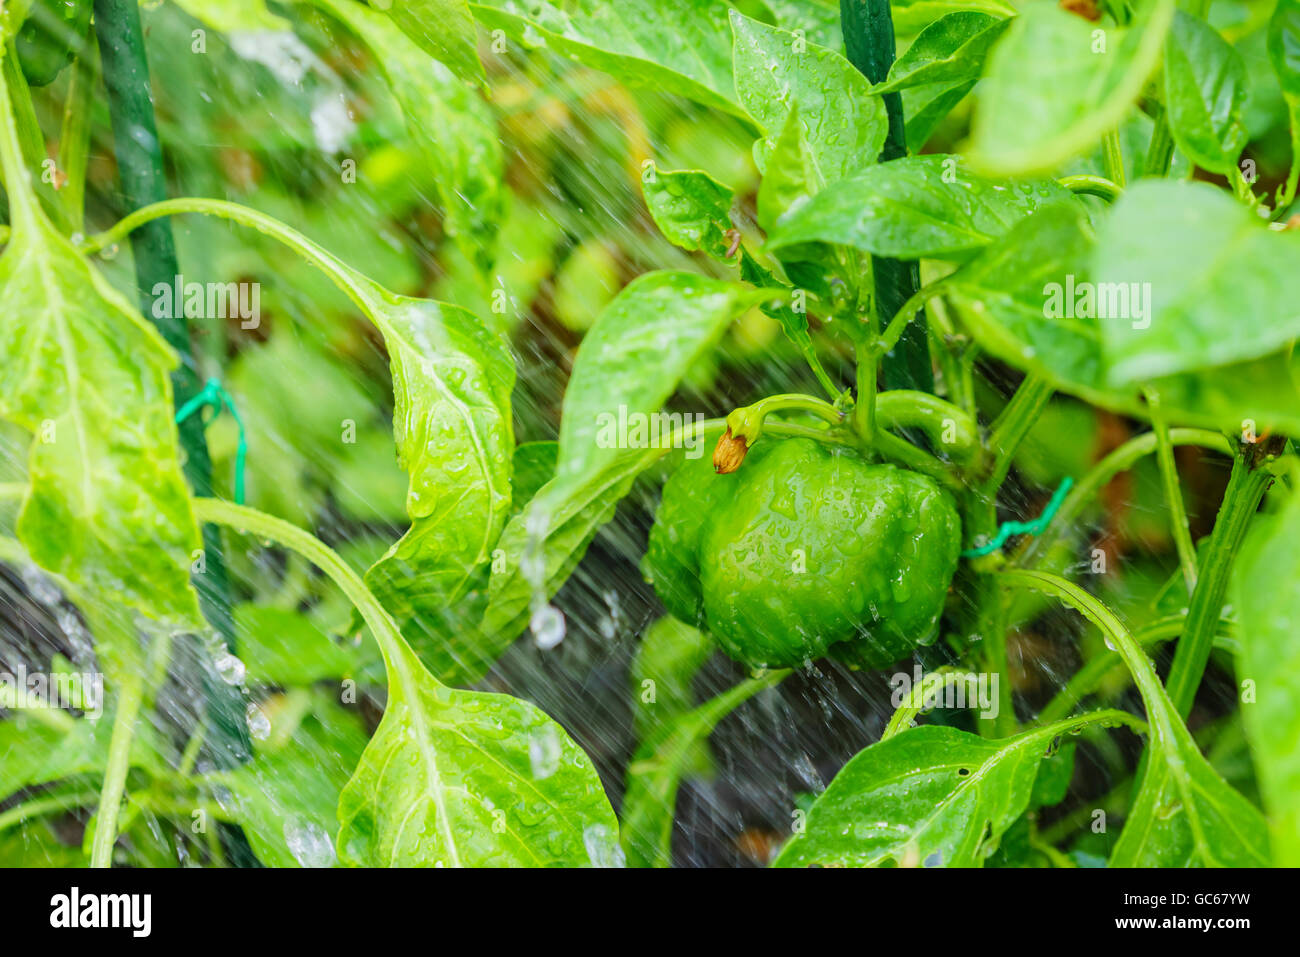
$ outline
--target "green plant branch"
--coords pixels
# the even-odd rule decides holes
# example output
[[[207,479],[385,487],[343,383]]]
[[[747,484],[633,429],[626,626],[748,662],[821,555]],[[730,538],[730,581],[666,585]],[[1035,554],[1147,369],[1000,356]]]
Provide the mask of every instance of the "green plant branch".
[[[99,71],[96,45],[92,28],[88,36],[84,38],[81,53],[74,61],[70,69],[71,76],[65,101],[59,143],[58,168],[67,178],[59,192],[72,230],[79,232],[84,229],[84,207],[85,185],[91,128],[93,124],[94,93]]]
[[[112,849],[116,841],[118,821],[129,763],[135,723],[139,715],[144,691],[144,678],[137,672],[129,672],[122,675],[110,741],[106,769],[101,790],[91,850],[90,864],[91,868],[111,868]]]
[[[889,0],[840,0],[840,19],[847,57],[851,64],[873,84],[884,82],[895,59],[895,33]],[[900,339],[893,360],[883,365],[883,380],[887,389],[904,388],[933,393],[934,385],[927,330],[923,321],[906,327]],[[894,315],[901,305],[911,299],[920,287],[919,262],[872,256],[871,260],[875,309],[877,316]],[[888,122],[886,139],[879,160],[884,163],[907,155],[902,94],[893,92],[882,95]]]
[[[1022,383],[990,428],[988,447],[993,457],[986,473],[979,486],[979,492],[990,499],[994,498],[1006,477],[1017,449],[1045,408],[1054,391],[1051,385],[1040,377],[1030,375]]]
[[[330,548],[310,533],[278,518],[251,508],[212,498],[197,498],[193,504],[196,517],[203,521],[232,528],[237,531],[275,542],[301,555],[315,565],[336,583],[360,614],[374,636],[387,663],[401,666],[402,660],[409,652],[397,626],[360,577]]]
[[[1067,683],[1038,714],[1037,721],[1041,723],[1049,723],[1063,718],[1089,695],[1095,692],[1105,678],[1115,669],[1123,666],[1123,661],[1117,653],[1107,650],[1097,654],[1075,673]],[[1134,632],[1134,639],[1144,648],[1155,646],[1179,636],[1185,629],[1188,620],[1182,614],[1163,617]],[[1235,647],[1235,642],[1216,635],[1215,645],[1232,651]]]
[[[1129,631],[1114,613],[1098,599],[1074,583],[1059,576],[1039,571],[1013,569],[998,573],[997,577],[1008,586],[1028,588],[1057,598],[1076,610],[1100,629],[1128,668],[1146,704],[1149,722],[1160,730],[1161,740],[1171,742],[1177,740],[1168,709],[1153,706],[1168,699],[1153,666]]]
[[[1102,143],[1104,167],[1109,180],[1122,190],[1126,184],[1126,180],[1122,149],[1118,128],[1111,128],[1103,137]]]
[[[57,794],[38,797],[0,812],[0,831],[40,816],[93,805],[99,797],[99,791],[81,791],[64,794]]]
[[[977,456],[981,450],[978,426],[973,418],[962,409],[930,393],[898,389],[878,393],[875,403],[876,422],[879,429],[919,428],[927,435],[935,448],[942,449],[954,460],[965,463]]]
[[[1078,481],[1061,506],[1055,523],[1041,537],[1023,540],[1011,557],[1013,563],[1025,567],[1031,567],[1046,554],[1048,549],[1066,529],[1073,527],[1087,504],[1099,490],[1118,474],[1131,468],[1142,458],[1156,450],[1156,435],[1148,432],[1129,440],[1106,456]],[[1174,428],[1167,431],[1171,445],[1194,445],[1231,455],[1232,450],[1227,440],[1219,433],[1204,429]]]
[[[1241,453],[1235,457],[1227,488],[1205,554],[1201,574],[1189,603],[1186,627],[1178,644],[1166,683],[1169,696],[1180,716],[1186,720],[1209,658],[1214,636],[1226,596],[1233,562],[1252,518],[1266,489],[1273,477],[1266,469],[1258,468]]]
[[[854,405],[853,424],[854,430],[864,443],[871,444],[876,436],[876,398],[878,390],[877,380],[879,355],[863,343],[859,342],[855,347],[856,369],[856,392]]]
[[[131,211],[166,198],[166,186],[138,0],[94,0],[94,23],[113,134],[114,152],[124,207]],[[176,314],[158,317],[150,307],[150,292],[159,283],[171,284],[180,269],[170,222],[145,222],[130,238],[142,313],[153,322],[182,360],[172,372],[173,401],[179,410],[202,389],[184,310],[171,310]],[[200,677],[213,721],[212,756],[220,765],[235,765],[251,756],[251,742],[238,690],[205,669]],[[204,616],[219,633],[230,651],[236,651],[229,588],[220,535],[214,527],[201,528],[205,572],[193,578]],[[182,467],[195,496],[212,494],[211,462],[202,420],[195,417],[178,424],[178,434],[184,453]]]
[[[1152,430],[1156,440],[1156,455],[1167,507],[1170,513],[1170,524],[1187,592],[1191,594],[1196,584],[1197,570],[1195,547],[1191,538],[1189,523],[1184,504],[1178,474],[1174,460],[1173,449],[1158,393],[1149,387],[1143,390],[1151,416]]]
[[[1114,203],[1124,193],[1124,188],[1113,181],[1100,176],[1083,174],[1064,177],[1058,180],[1059,184],[1077,195],[1090,195],[1098,197],[1110,203]]]

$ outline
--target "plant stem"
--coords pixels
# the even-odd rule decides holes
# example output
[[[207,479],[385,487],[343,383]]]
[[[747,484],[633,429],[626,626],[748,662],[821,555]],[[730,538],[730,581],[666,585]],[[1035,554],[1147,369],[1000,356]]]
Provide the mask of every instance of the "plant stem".
[[[225,526],[264,539],[276,542],[308,559],[337,584],[361,615],[375,637],[387,661],[398,659],[406,643],[393,620],[357,574],[330,548],[310,533],[278,518],[251,508],[212,498],[196,498],[193,504],[196,517],[203,521]]]
[[[840,0],[840,16],[847,56],[851,64],[873,84],[884,82],[895,59],[895,35],[889,0]],[[904,388],[933,393],[934,384],[926,325],[923,321],[907,325],[890,360],[884,364],[883,377],[886,388]],[[893,316],[920,288],[919,263],[872,256],[876,311],[879,316]],[[895,92],[882,95],[888,119],[887,137],[879,159],[883,162],[907,156],[904,118],[901,94]]]
[[[79,232],[84,229],[84,206],[85,184],[94,103],[93,99],[98,70],[97,48],[92,34],[85,38],[81,52],[71,66],[71,77],[65,102],[59,145],[58,169],[66,176],[66,181],[59,191],[72,229]]]
[[[25,803],[20,804],[0,813],[0,831],[33,818],[50,813],[90,806],[100,797],[98,792],[87,791],[38,797]]]
[[[1190,596],[1195,587],[1197,575],[1195,547],[1192,541],[1168,429],[1161,407],[1158,393],[1153,388],[1146,388],[1144,392],[1151,415],[1152,431],[1155,436],[1158,467],[1161,476],[1167,508],[1170,512],[1170,524],[1187,591]]]
[[[1079,703],[1095,691],[1105,677],[1113,670],[1123,664],[1122,659],[1114,652],[1107,650],[1097,654],[1075,673],[1068,682],[1039,713],[1037,720],[1043,724],[1065,717]],[[1170,615],[1154,621],[1134,633],[1135,640],[1144,648],[1164,642],[1177,637],[1184,631],[1187,621],[1184,615]],[[1231,647],[1228,640],[1224,639],[1223,645]]]
[[[1126,184],[1126,179],[1121,142],[1120,141],[1118,128],[1113,128],[1104,135],[1102,143],[1104,164],[1108,178],[1122,190]]]
[[[864,443],[871,444],[875,440],[876,430],[877,357],[871,347],[859,342],[856,347],[856,391],[853,422],[854,430]]]
[[[110,742],[106,769],[101,790],[92,845],[90,864],[92,868],[111,868],[111,857],[117,834],[117,825],[129,762],[135,722],[138,717],[143,696],[144,684],[143,677],[137,673],[127,673],[122,676]]]
[[[1228,587],[1233,561],[1265,490],[1274,477],[1266,470],[1257,467],[1241,453],[1235,459],[1225,494],[1206,552],[1201,574],[1189,604],[1186,627],[1177,646],[1166,684],[1169,695],[1180,716],[1187,718],[1207,663]]]
[[[1147,432],[1130,440],[1106,456],[1077,482],[1058,511],[1056,519],[1044,534],[1036,538],[1026,539],[1013,555],[1013,563],[1025,567],[1032,567],[1046,552],[1064,530],[1072,526],[1095,494],[1116,475],[1131,468],[1138,461],[1156,449],[1155,433]],[[1171,445],[1194,445],[1231,455],[1231,447],[1222,434],[1208,430],[1188,428],[1174,428],[1167,431]]]
[[[1100,176],[1081,174],[1061,178],[1057,180],[1059,184],[1077,195],[1092,195],[1103,199],[1110,203],[1115,202],[1123,193],[1123,188],[1112,181]]]
[[[164,199],[166,192],[152,93],[137,0],[94,0],[94,23],[100,51],[124,206],[130,210]],[[171,375],[176,408],[190,401],[202,388],[192,352],[183,309],[168,317],[154,317],[148,293],[159,283],[171,284],[180,272],[170,223],[150,223],[132,236],[132,248],[142,309],[182,359]],[[213,726],[213,759],[222,766],[233,766],[251,757],[251,743],[238,690],[204,669],[202,681]],[[205,571],[193,579],[205,617],[222,636],[229,650],[235,651],[234,631],[221,539],[217,528],[202,528]],[[195,495],[204,496],[212,494],[210,459],[201,416],[192,416],[177,426],[184,455],[183,469]]]
[[[1168,700],[1152,665],[1128,630],[1113,612],[1098,599],[1074,583],[1058,576],[1036,571],[1014,569],[1001,572],[996,576],[1009,585],[1029,588],[1058,598],[1075,609],[1100,629],[1127,666],[1143,698],[1153,730],[1158,728],[1162,741],[1175,741],[1174,729],[1170,722],[1168,709],[1154,706],[1162,700]]]
[[[924,431],[935,448],[944,450],[954,460],[968,462],[981,451],[978,427],[972,417],[962,409],[930,393],[899,389],[882,392],[876,396],[875,407],[878,429],[916,427]]]
[[[1166,177],[1169,173],[1175,146],[1167,116],[1167,110],[1162,106],[1158,115],[1155,119],[1153,131],[1144,165],[1144,177]]]
[[[994,497],[1007,475],[1015,452],[1046,406],[1054,391],[1051,385],[1040,377],[1029,375],[1022,383],[990,428],[989,447],[994,457],[987,473],[980,486],[980,491],[990,498]]]

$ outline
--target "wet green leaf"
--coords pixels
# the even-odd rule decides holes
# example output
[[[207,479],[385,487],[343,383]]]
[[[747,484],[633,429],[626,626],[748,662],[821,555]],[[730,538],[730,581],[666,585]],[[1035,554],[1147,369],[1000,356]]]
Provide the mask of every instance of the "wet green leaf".
[[[1300,273],[1294,268],[1300,253],[1300,233],[1271,231],[1259,217],[1208,184],[1149,181],[1137,184],[1125,194],[1101,228],[1096,255],[1095,277],[1098,283],[1135,283],[1149,291],[1149,321],[1128,314],[1100,318],[1109,381],[1117,386],[1161,376],[1222,366],[1271,354],[1300,335]]]
[[[987,739],[946,726],[929,725],[909,729],[863,750],[846,764],[813,805],[803,829],[786,844],[774,867],[898,865],[924,867],[979,867],[996,848],[1001,837],[1029,805],[1040,763],[1051,743],[1070,721],[1001,739]]]
[[[652,217],[664,236],[676,245],[689,251],[703,251],[716,260],[726,262],[730,242],[726,233],[734,228],[730,218],[730,209],[734,201],[734,193],[707,173],[698,170],[664,171],[656,169],[641,183],[646,203]]]
[[[485,75],[477,54],[477,34],[472,14],[466,0],[389,0],[372,4],[387,14],[399,28],[427,54],[446,66],[454,74],[466,80],[481,81]]]
[[[789,111],[781,131],[768,151],[766,165],[756,198],[756,216],[758,225],[769,233],[775,228],[781,216],[805,202],[820,189],[819,176],[796,104]]]
[[[796,106],[819,178],[818,187],[839,180],[874,164],[884,143],[887,123],[882,100],[871,95],[870,84],[840,53],[820,47],[787,31],[765,25],[731,11],[731,25],[735,38],[734,58],[736,94],[740,102],[768,137],[762,144],[759,166],[766,167],[764,157],[773,149],[792,108]]]
[[[1300,595],[1294,585],[1300,578],[1300,497],[1293,495],[1282,512],[1253,527],[1234,565],[1231,604],[1241,622],[1237,675],[1243,689],[1241,711],[1252,747],[1254,765],[1269,814],[1275,865],[1287,867],[1300,866],[1300,809],[1295,796],[1300,793],[1300,717],[1294,703],[1300,699]],[[1253,695],[1245,695],[1246,682]]]
[[[1000,37],[1010,21],[985,13],[974,11],[960,11],[948,14],[926,27],[890,68],[886,81],[872,88],[876,94],[941,83],[955,87],[979,80],[989,48]]]
[[[1205,759],[1166,696],[1161,703],[1146,701],[1152,733],[1138,795],[1129,811],[1110,860],[1110,867],[1241,867],[1268,866],[1269,860],[1267,825],[1262,815],[1247,799],[1230,787]]]
[[[1007,232],[1016,223],[1047,204],[1078,204],[1069,191],[1054,182],[1006,183],[975,176],[954,156],[931,155],[905,158],[879,165],[830,187],[784,216],[769,234],[767,247],[774,250],[810,242],[825,242],[851,246],[876,255],[904,259],[927,258],[964,259]]]
[[[525,7],[512,0],[488,0],[470,5],[476,18],[490,31],[499,30],[527,46],[547,46],[557,53],[610,74],[627,84],[663,89],[729,113],[743,115],[733,93],[730,40],[727,25],[727,5],[709,0],[622,0],[614,5],[601,0],[576,0],[562,6],[541,0],[530,0]]]
[[[709,351],[735,318],[764,297],[764,293],[736,284],[675,270],[644,274],[629,284],[598,318],[579,348],[565,394],[560,428],[557,480],[580,484],[615,459],[619,448],[640,439],[618,433],[621,421],[634,422],[629,416],[652,416],[659,412],[695,359]]]
[[[1014,175],[1044,173],[1093,146],[1107,130],[1117,125],[1138,97],[1157,64],[1174,9],[1173,0],[1149,0],[1136,15],[1131,27],[1101,27],[1063,10],[1048,0],[1033,0],[1025,5],[991,53],[974,121],[972,162],[989,174]]]
[[[176,358],[159,334],[49,222],[27,185],[27,170],[17,165],[17,142],[4,158],[14,232],[0,259],[0,314],[10,319],[10,332],[0,346],[0,416],[32,432],[29,460],[30,485],[18,523],[18,535],[36,563],[102,596],[123,602],[151,617],[189,624],[200,621],[195,593],[189,585],[189,566],[200,543],[180,469],[169,372]],[[3,123],[13,123],[5,102]]]
[[[1246,67],[1239,53],[1226,42],[1215,29],[1199,19],[1179,11],[1174,18],[1164,54],[1164,87],[1168,121],[1177,144],[1196,164],[1209,171],[1225,174],[1234,166],[1248,138],[1243,118],[1243,110],[1247,95]]]
[[[1050,206],[1024,221],[945,281],[944,294],[965,328],[987,351],[1016,367],[1042,375],[1058,389],[1097,405],[1133,415],[1145,415],[1138,384],[1116,385],[1108,382],[1103,359],[1101,309],[1123,316],[1125,312],[1108,304],[1113,288],[1100,295],[1091,270],[1096,243],[1085,215],[1074,206]],[[1288,354],[1277,352],[1263,358],[1144,380],[1159,392],[1164,409],[1184,422],[1236,432],[1244,420],[1289,431],[1300,425],[1300,394]],[[1116,321],[1132,328],[1132,316]]]
[[[354,866],[615,866],[622,863],[615,817],[591,761],[558,724],[528,702],[502,695],[450,689],[437,683],[404,646],[389,661],[389,694],[384,716],[340,798],[338,850],[343,863]]]
[[[821,46],[838,52],[844,48],[840,22],[840,12],[838,0],[762,0],[764,6],[770,10],[777,26],[792,33],[802,30],[806,37]]]
[[[443,616],[472,588],[476,575],[488,561],[511,506],[510,473],[514,442],[510,405],[515,370],[508,348],[475,317],[459,307],[383,294],[374,299],[373,317],[386,336],[397,403],[394,418],[399,462],[411,477],[406,504],[412,527],[366,575],[367,582],[389,611],[401,622],[419,620],[437,636]]]

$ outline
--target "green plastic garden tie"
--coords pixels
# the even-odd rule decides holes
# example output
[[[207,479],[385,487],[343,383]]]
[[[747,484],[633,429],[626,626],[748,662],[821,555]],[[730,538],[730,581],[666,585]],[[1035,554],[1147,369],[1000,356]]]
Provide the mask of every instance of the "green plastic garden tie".
[[[212,407],[218,415],[224,407],[235,420],[238,431],[234,483],[234,500],[236,504],[244,504],[245,478],[245,465],[247,449],[246,436],[244,424],[234,405],[233,398],[217,378],[209,378],[201,391],[181,406],[176,413],[175,422],[179,424],[204,407]]]
[[[1022,534],[1039,535],[1046,529],[1060,507],[1073,484],[1073,479],[1067,476],[1060,483],[1040,516],[1028,522],[1016,521],[1007,521],[1002,523],[996,536],[989,542],[981,546],[960,552],[962,557],[977,557],[989,554],[1001,548],[1010,537]]]

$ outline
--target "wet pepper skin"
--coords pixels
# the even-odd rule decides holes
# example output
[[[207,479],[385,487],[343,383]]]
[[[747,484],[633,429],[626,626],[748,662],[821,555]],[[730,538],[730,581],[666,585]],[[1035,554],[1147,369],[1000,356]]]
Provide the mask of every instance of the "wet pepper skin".
[[[716,475],[707,457],[686,461],[666,483],[642,569],[671,614],[711,633],[729,656],[755,667],[788,667],[829,654],[860,667],[884,667],[906,656],[916,645],[932,641],[961,547],[960,522],[953,498],[928,477],[888,465],[868,463],[855,453],[804,439],[763,439],[733,474]]]

